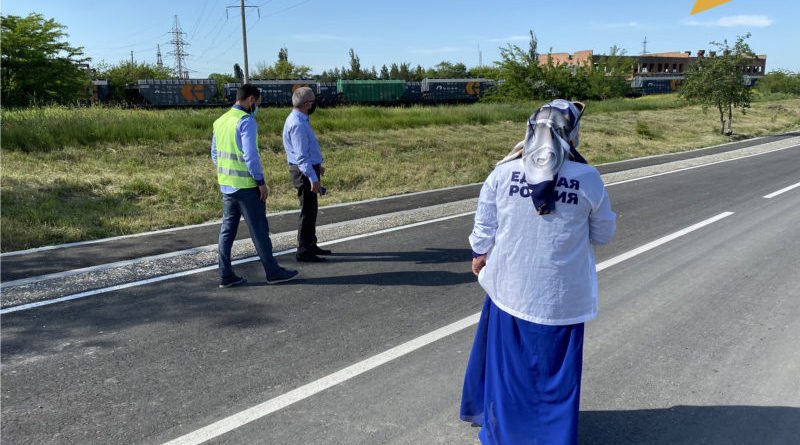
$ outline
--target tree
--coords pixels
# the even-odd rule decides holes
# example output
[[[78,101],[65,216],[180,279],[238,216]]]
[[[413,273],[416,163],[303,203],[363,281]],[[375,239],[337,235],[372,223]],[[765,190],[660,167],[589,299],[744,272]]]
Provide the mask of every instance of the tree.
[[[506,81],[499,85],[487,96],[493,99],[505,100],[509,99],[518,100],[530,100],[537,96],[537,92],[541,91],[544,85],[542,68],[539,66],[537,49],[538,41],[534,33],[530,30],[530,41],[527,49],[523,49],[516,45],[509,44],[505,47],[500,47],[500,61],[495,62],[499,71],[499,77]]]
[[[233,69],[233,75],[237,80],[237,82],[243,82],[244,76],[244,74],[242,69],[238,63],[235,63]]]
[[[390,78],[390,73],[388,67],[384,64],[381,69],[380,74],[380,79],[383,80],[389,80]]]
[[[133,85],[137,83],[139,79],[167,79],[172,78],[172,71],[169,67],[150,64],[142,62],[138,63],[127,60],[112,66],[102,62],[98,65],[97,72],[97,76],[108,80],[110,88],[110,100],[120,102],[125,101],[125,87],[128,85]]]
[[[82,47],[74,47],[64,40],[68,35],[65,31],[65,27],[52,19],[45,19],[42,14],[32,13],[26,17],[12,16],[0,16],[0,38],[2,45],[0,52],[0,75],[2,79],[1,93],[3,106],[24,106],[32,104],[55,103],[67,104],[74,103],[86,93],[90,85],[90,76],[87,70],[90,58],[84,56]]]
[[[442,61],[433,68],[428,71],[428,75],[433,78],[452,79],[466,78],[468,76],[465,64],[461,63],[456,63],[454,64],[448,61]]]
[[[756,89],[762,93],[783,93],[796,95],[800,95],[800,73],[796,73],[786,70],[774,70],[764,76],[757,81]]]
[[[311,68],[307,66],[293,64],[289,60],[287,48],[280,48],[278,55],[278,59],[274,65],[268,66],[263,63],[259,63],[254,77],[260,79],[308,79],[310,76]]]
[[[752,94],[751,89],[745,85],[745,66],[747,59],[755,56],[745,40],[750,37],[750,33],[738,37],[732,48],[725,39],[724,43],[710,42],[719,49],[716,56],[700,58],[689,68],[680,91],[681,96],[691,102],[702,104],[704,111],[710,106],[715,106],[719,112],[721,128],[721,134],[732,134],[732,117],[734,108],[739,108],[743,115],[750,106]],[[726,124],[726,111],[727,113],[727,133],[725,128]]]

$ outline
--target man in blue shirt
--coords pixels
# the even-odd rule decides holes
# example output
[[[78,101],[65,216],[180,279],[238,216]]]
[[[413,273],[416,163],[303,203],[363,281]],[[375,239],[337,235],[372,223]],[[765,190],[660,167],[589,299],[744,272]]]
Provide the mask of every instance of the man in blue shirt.
[[[217,177],[223,199],[223,216],[219,238],[219,267],[221,278],[219,287],[225,288],[234,286],[247,282],[244,278],[237,276],[233,271],[231,263],[231,251],[237,232],[240,219],[244,215],[254,245],[264,268],[268,284],[277,284],[296,278],[298,271],[281,268],[273,256],[265,205],[269,192],[265,182],[257,145],[257,124],[255,117],[260,99],[260,90],[252,84],[244,84],[238,89],[236,105],[214,122],[211,149],[211,157],[217,169]]]
[[[291,179],[297,193],[300,204],[300,210],[298,234],[298,247],[296,257],[297,261],[306,262],[320,262],[325,260],[318,255],[327,255],[332,254],[330,250],[320,248],[317,244],[316,229],[316,222],[318,210],[318,194],[324,194],[325,190],[320,183],[325,171],[320,146],[313,130],[310,125],[309,118],[316,108],[315,95],[311,88],[301,87],[294,91],[292,98],[293,109],[287,118],[283,130],[283,142],[287,157]]]

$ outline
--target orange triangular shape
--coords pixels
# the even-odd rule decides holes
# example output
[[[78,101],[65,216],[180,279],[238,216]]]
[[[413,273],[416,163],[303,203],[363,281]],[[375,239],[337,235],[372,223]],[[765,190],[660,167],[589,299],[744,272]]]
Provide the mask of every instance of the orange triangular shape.
[[[726,3],[732,0],[697,0],[695,3],[693,8],[691,12],[691,15],[711,9],[725,3]]]

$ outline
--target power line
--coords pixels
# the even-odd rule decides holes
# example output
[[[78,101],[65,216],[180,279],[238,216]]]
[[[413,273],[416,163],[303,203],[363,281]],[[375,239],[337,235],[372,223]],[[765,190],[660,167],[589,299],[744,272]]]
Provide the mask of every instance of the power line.
[[[246,21],[245,8],[256,8],[258,12],[260,20],[260,8],[256,6],[245,6],[245,0],[240,0],[240,10],[242,26],[242,38],[244,61],[244,74],[243,83],[247,83],[249,76],[248,52],[247,45],[246,30],[247,32]],[[227,14],[227,9],[234,8],[236,6],[229,6],[225,9]]]
[[[185,58],[189,55],[184,50],[185,47],[189,45],[184,39],[186,33],[182,31],[179,24],[177,14],[174,17],[174,25],[171,34],[173,34],[173,38],[170,42],[175,48],[170,54],[175,57],[175,69],[176,77],[181,78],[188,78],[188,69],[186,66]]]

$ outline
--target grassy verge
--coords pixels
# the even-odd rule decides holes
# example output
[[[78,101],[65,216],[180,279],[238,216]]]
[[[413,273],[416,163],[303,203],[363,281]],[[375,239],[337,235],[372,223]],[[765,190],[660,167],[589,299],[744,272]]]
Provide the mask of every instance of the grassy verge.
[[[211,123],[224,109],[147,111],[143,110],[46,108],[42,109],[2,111],[2,251],[133,233],[160,228],[204,222],[221,217],[221,209],[214,171],[208,154]],[[324,182],[330,193],[322,199],[322,205],[482,181],[492,167],[524,134],[524,122],[537,103],[519,104],[480,104],[465,106],[393,108],[351,107],[319,110],[311,119],[323,147],[328,172]],[[582,152],[594,164],[717,144],[728,141],[719,135],[715,113],[684,104],[671,95],[589,103],[581,134]],[[268,205],[271,211],[298,207],[286,166],[279,133],[288,109],[269,109],[259,112],[261,156],[272,192]],[[800,128],[800,98],[768,98],[756,101],[746,116],[734,115],[734,129],[740,136],[759,136]]]

